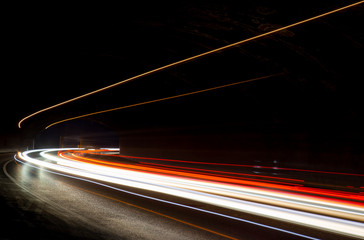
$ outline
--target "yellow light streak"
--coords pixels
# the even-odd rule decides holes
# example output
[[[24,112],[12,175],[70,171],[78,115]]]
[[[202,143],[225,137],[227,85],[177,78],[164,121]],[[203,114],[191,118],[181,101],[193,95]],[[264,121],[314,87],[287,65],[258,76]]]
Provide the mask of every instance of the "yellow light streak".
[[[123,109],[139,106],[157,102],[165,101],[168,100],[182,97],[201,93],[219,89],[236,85],[251,82],[268,78],[280,75],[283,73],[280,74],[275,74],[261,77],[242,81],[232,83],[228,84],[205,89],[187,93],[177,95],[163,98],[156,99],[139,103],[114,108],[95,112],[82,115],[65,119],[55,122],[49,125],[44,129],[46,129],[57,124],[68,121],[86,117],[90,116],[104,113]]]
[[[68,103],[91,95],[120,85],[137,79],[160,71],[200,58],[208,55],[240,45],[244,43],[264,37],[296,26],[305,23],[321,18],[326,16],[358,5],[364,3],[364,0],[324,13],[304,20],[270,31],[238,42],[237,42],[206,52],[184,59],[161,67],[157,68],[135,76],[118,82],[113,84],[96,90],[79,96],[65,101],[49,107],[42,109],[27,116],[22,119],[18,122],[18,127],[21,128],[21,124],[27,119],[33,116],[43,112],[60,106]]]

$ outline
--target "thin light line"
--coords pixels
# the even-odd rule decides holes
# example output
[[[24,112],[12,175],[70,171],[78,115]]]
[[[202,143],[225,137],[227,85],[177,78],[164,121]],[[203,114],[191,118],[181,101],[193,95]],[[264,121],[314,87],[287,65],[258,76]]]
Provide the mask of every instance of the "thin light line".
[[[158,102],[164,101],[168,100],[182,97],[205,92],[219,89],[236,85],[255,81],[276,76],[283,74],[281,73],[279,74],[275,74],[261,77],[242,81],[232,83],[215,87],[205,89],[187,93],[177,95],[158,99],[148,101],[119,107],[114,108],[95,112],[82,115],[65,119],[55,122],[49,125],[44,129],[46,129],[57,124],[64,122],[81,118],[99,114],[113,111],[118,110],[134,107],[148,104]]]
[[[285,26],[253,37],[231,44],[209,51],[175,62],[149,71],[127,79],[121,81],[105,87],[79,96],[57,104],[43,109],[33,113],[25,117],[19,121],[18,126],[20,128],[23,121],[35,115],[40,113],[57,107],[65,104],[94,94],[114,87],[125,83],[148,75],[154,73],[170,68],[174,66],[194,60],[204,56],[234,47],[250,41],[258,39],[278,32],[284,30],[288,29],[301,24],[306,23],[331,14],[353,7],[360,4],[364,3],[364,0],[330,11],[310,18]]]

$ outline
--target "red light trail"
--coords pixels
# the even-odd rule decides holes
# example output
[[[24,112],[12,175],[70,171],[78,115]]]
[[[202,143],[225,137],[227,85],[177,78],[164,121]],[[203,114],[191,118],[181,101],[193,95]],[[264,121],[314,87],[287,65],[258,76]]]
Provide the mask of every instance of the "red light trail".
[[[168,165],[171,161],[166,164],[152,164],[144,162],[131,162],[109,153],[116,150],[47,149],[25,151],[18,154],[19,159],[24,163],[64,174],[69,174],[81,179],[92,179],[92,181],[100,181],[173,196],[216,206],[240,212],[244,212],[261,216],[294,223],[351,236],[364,236],[364,196],[361,192],[362,187],[347,187],[343,190],[337,190],[332,185],[332,189],[308,186],[304,179],[288,178],[258,174],[249,174],[239,173],[239,169],[224,171],[217,170],[210,171],[206,163],[206,168],[196,167],[183,162],[183,166]],[[28,155],[37,152],[41,155],[41,160]],[[113,157],[113,161],[105,161],[105,158]],[[103,157],[99,153],[104,153]]]

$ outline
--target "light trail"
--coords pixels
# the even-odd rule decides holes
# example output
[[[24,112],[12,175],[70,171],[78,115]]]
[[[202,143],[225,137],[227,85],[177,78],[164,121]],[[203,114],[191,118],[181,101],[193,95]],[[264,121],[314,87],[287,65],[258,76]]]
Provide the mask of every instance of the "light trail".
[[[65,119],[55,122],[51,124],[44,128],[46,129],[57,124],[68,121],[86,117],[90,116],[104,113],[128,108],[135,107],[148,104],[164,101],[178,98],[197,94],[206,92],[220,89],[237,85],[251,82],[268,78],[280,75],[281,74],[272,74],[274,75],[269,75],[261,77],[251,79],[232,83],[228,84],[200,90],[182,94],[177,95],[158,99],[143,102],[114,108],[95,112],[82,115]]]
[[[83,181],[91,183],[108,188],[121,192],[140,197],[147,199],[156,201],[164,203],[193,210],[229,219],[262,227],[273,230],[278,231],[308,239],[319,240],[316,238],[312,237],[294,232],[271,226],[251,221],[244,219],[231,216],[220,213],[215,212],[179,203],[169,201],[162,199],[141,194],[129,191],[102,183],[88,179],[74,176],[62,173],[41,168],[35,165],[29,164],[25,161],[18,159],[15,154],[14,158],[17,165],[17,162],[28,165],[34,168],[54,174],[66,177]],[[6,163],[3,168],[6,173]]]
[[[246,185],[242,182],[238,184],[225,183],[222,179],[210,179],[208,175],[205,179],[200,177],[188,175],[184,172],[185,176],[169,172],[154,172],[150,169],[131,169],[124,166],[111,166],[95,161],[91,163],[89,158],[85,159],[76,155],[72,155],[72,151],[60,152],[58,156],[51,155],[56,149],[50,150],[33,150],[17,154],[23,161],[52,170],[85,178],[157,192],[171,195],[221,207],[253,214],[261,216],[294,223],[346,235],[357,237],[364,237],[364,210],[362,201],[347,198],[345,202],[331,197],[326,191],[322,192],[325,198],[304,193],[296,194],[275,189],[259,186]],[[49,161],[44,161],[29,156],[29,154],[38,152]]]
[[[189,188],[195,190],[257,202],[266,203],[277,206],[293,208],[310,212],[318,213],[360,221],[364,221],[363,216],[358,216],[348,215],[347,212],[339,212],[327,205],[339,207],[345,205],[349,206],[353,204],[352,200],[357,201],[364,201],[364,197],[350,192],[328,190],[304,187],[298,184],[293,184],[289,182],[284,183],[270,180],[266,181],[255,178],[248,179],[244,178],[232,178],[230,174],[226,175],[207,174],[199,169],[193,169],[196,171],[186,171],[171,166],[166,172],[166,168],[152,168],[143,164],[124,164],[112,163],[78,156],[72,151],[58,153],[60,157],[76,160],[87,163],[102,164],[110,166],[116,166],[128,169],[160,174],[186,177],[194,179],[211,181],[215,182],[243,185],[244,189],[240,187],[239,191],[245,190],[244,195],[233,192],[225,192],[220,187],[219,190],[213,189],[200,188],[193,186]],[[364,204],[360,203],[356,203],[359,208],[363,208]],[[275,189],[275,191],[265,189],[262,193],[261,188]],[[294,203],[291,200],[300,202],[300,206]],[[90,151],[77,151],[77,153],[81,153],[85,152],[90,153]],[[72,153],[72,156],[65,156],[65,153]],[[259,197],[252,196],[259,192]],[[313,194],[318,196],[307,196],[307,194]],[[337,199],[331,199],[334,198],[341,198],[341,200]],[[318,204],[322,206],[313,206]],[[281,177],[277,179],[283,180]],[[284,196],[284,201],[281,197]],[[224,184],[225,187],[229,186]],[[271,201],[273,198],[274,202]],[[341,205],[336,205],[338,203]],[[327,207],[322,207],[324,205]]]
[[[198,59],[205,56],[235,47],[248,42],[262,38],[293,27],[327,16],[347,9],[351,8],[360,4],[364,3],[364,0],[327,12],[307,19],[273,30],[235,43],[234,43],[212,50],[169,64],[146,72],[130,78],[126,79],[105,87],[96,90],[79,96],[62,102],[46,108],[42,109],[27,116],[22,119],[18,122],[18,127],[21,128],[22,123],[27,119],[41,113],[60,106],[86,97],[109,89],[120,85],[140,78],[160,71],[165,70],[190,61]]]
[[[86,163],[106,165],[116,167],[120,167],[126,169],[145,171],[149,172],[166,174],[185,177],[189,177],[197,179],[234,184],[238,184],[248,186],[263,187],[273,189],[283,190],[304,193],[316,194],[339,198],[345,198],[355,200],[364,201],[364,196],[356,195],[350,192],[327,190],[305,187],[302,185],[303,181],[299,183],[291,183],[291,179],[278,178],[268,180],[264,180],[255,178],[246,178],[232,177],[231,174],[222,173],[218,174],[209,174],[196,168],[192,168],[188,171],[171,166],[167,169],[143,164],[130,164],[116,163],[77,156],[73,152],[71,157],[67,157],[65,153],[74,151],[68,151],[66,152],[60,152],[59,156],[70,160],[74,160]],[[268,175],[263,177],[270,178]],[[82,153],[83,151],[77,151]],[[283,183],[282,180],[286,180]]]
[[[189,161],[173,159],[156,158],[146,157],[131,156],[123,155],[109,155],[128,159],[135,159],[148,160],[157,161],[168,162],[187,163],[192,164],[209,165],[224,166],[245,167],[249,168],[270,169],[276,170],[293,171],[307,172],[316,173],[329,174],[338,175],[357,176],[364,177],[364,174],[356,173],[335,172],[331,171],[323,171],[319,170],[303,169],[292,168],[276,167],[263,166],[251,165],[238,164],[228,163],[204,162],[193,161]],[[92,153],[95,154],[96,156],[96,153]]]
[[[164,164],[159,164],[143,162],[139,162],[139,165],[142,165],[152,167],[155,169],[179,169],[183,171],[183,170],[187,172],[192,170],[197,170],[200,172],[206,172],[206,174],[217,176],[219,173],[227,175],[231,177],[237,177],[243,179],[243,178],[239,176],[243,176],[247,178],[245,179],[250,179],[247,177],[255,177],[255,179],[255,180],[260,181],[260,180],[268,182],[274,180],[282,180],[290,182],[298,182],[303,184],[304,180],[297,179],[287,178],[272,176],[258,176],[255,174],[250,174],[235,172],[231,172],[216,170],[197,168],[188,167],[176,166],[172,166]],[[104,162],[104,164],[118,166],[118,163],[116,163],[109,161],[99,161],[94,159],[90,159],[91,161],[100,162]],[[81,155],[73,153],[72,154],[73,156],[78,157]],[[77,151],[77,153],[82,152],[86,152],[84,151]],[[259,177],[263,179],[258,179],[256,177]],[[102,155],[100,154],[95,154],[98,155]],[[114,156],[116,155],[112,155],[110,156]],[[85,159],[87,158],[82,158]]]

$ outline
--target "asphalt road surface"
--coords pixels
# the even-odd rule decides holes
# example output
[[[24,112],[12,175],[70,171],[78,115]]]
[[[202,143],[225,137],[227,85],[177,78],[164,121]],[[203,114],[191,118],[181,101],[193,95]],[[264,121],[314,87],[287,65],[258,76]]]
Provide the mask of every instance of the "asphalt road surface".
[[[307,227],[226,209],[203,203],[145,190],[118,186],[101,182],[93,182],[60,175],[32,167],[31,165],[18,163],[14,160],[14,153],[0,155],[1,172],[0,177],[0,208],[2,215],[2,229],[0,235],[0,239],[19,239],[25,237],[41,239],[307,239],[311,238],[326,239],[346,239],[349,237]],[[168,201],[193,207],[188,208],[168,203]],[[240,219],[244,219],[244,222],[224,217],[228,215]],[[217,212],[221,215],[210,214],[208,211]],[[166,201],[157,201],[153,198],[162,199]],[[208,210],[204,212],[195,209]],[[148,199],[144,196],[153,197]]]

